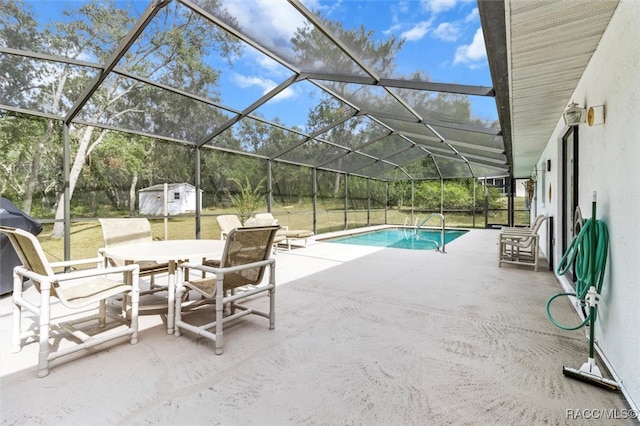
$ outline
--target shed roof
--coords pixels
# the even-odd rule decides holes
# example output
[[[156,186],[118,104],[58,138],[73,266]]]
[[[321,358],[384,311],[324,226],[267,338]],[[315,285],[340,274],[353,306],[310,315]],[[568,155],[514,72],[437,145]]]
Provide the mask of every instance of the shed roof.
[[[157,184],[149,187],[143,188],[138,191],[139,192],[160,192],[164,191],[165,184]],[[167,185],[168,190],[174,190],[181,187],[187,186],[190,188],[195,190],[195,186],[192,185],[188,183],[172,183]]]

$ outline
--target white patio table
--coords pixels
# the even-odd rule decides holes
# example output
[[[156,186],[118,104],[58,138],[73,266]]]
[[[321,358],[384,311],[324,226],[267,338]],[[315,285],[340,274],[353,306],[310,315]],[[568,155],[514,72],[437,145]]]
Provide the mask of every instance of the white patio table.
[[[138,261],[169,262],[167,313],[167,334],[174,334],[175,314],[174,310],[176,278],[176,272],[180,264],[191,259],[221,259],[225,244],[225,240],[194,240],[166,240],[127,244],[106,249],[103,253],[105,257],[123,261],[128,264]],[[140,310],[144,312],[144,307],[141,303]]]

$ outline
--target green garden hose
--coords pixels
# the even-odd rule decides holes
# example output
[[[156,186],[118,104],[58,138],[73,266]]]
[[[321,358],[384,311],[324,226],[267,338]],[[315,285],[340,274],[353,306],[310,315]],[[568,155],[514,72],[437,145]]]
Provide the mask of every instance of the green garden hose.
[[[592,218],[586,220],[580,232],[573,240],[561,259],[557,269],[558,275],[563,275],[575,264],[576,288],[575,293],[565,292],[554,295],[548,301],[546,305],[547,316],[554,325],[565,330],[576,330],[590,323],[595,323],[597,310],[592,310],[582,323],[572,327],[562,325],[555,321],[550,312],[550,304],[555,298],[563,296],[574,296],[583,302],[590,287],[594,286],[599,295],[603,284],[608,252],[608,231],[605,223]]]
[[[557,270],[558,275],[564,274],[575,264],[576,288],[575,294],[570,292],[557,294],[549,299],[546,305],[547,316],[554,325],[565,330],[575,330],[589,324],[589,354],[587,360],[579,369],[563,366],[563,375],[614,391],[620,390],[619,383],[615,381],[604,377],[596,364],[595,353],[595,322],[597,317],[598,305],[603,283],[608,253],[608,231],[604,222],[596,220],[596,203],[597,195],[594,191],[592,206],[592,217],[584,223],[583,227],[571,243],[569,248],[563,256]],[[550,312],[550,304],[556,298],[564,295],[574,296],[580,300],[583,307],[588,307],[588,313],[583,322],[574,327],[563,326],[554,320]]]

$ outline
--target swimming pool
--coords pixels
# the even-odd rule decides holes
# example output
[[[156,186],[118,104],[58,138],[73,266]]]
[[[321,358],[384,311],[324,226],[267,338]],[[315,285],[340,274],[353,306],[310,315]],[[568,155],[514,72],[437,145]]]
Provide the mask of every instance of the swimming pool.
[[[434,250],[442,245],[441,240],[441,230],[421,229],[416,233],[414,229],[410,228],[391,228],[368,232],[353,234],[345,236],[326,239],[321,240],[325,242],[343,244],[359,245],[406,249],[417,250]],[[445,243],[448,244],[452,241],[468,232],[467,230],[445,230]]]

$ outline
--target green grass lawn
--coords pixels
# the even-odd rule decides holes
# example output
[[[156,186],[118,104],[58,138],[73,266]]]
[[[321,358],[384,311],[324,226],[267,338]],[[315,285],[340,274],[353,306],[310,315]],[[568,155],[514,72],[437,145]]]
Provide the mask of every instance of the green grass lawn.
[[[92,220],[73,222],[71,226],[71,260],[96,256],[99,248],[103,247],[102,229],[96,218]],[[166,228],[166,239],[196,239],[196,221],[194,216],[172,216],[165,222],[164,218],[150,219],[154,239],[164,240]],[[313,215],[311,209],[304,209],[308,206],[274,206],[273,214],[282,226],[287,226],[291,229],[313,229]],[[206,209],[201,219],[200,239],[220,239],[220,229],[216,220],[216,215],[236,213],[230,209]],[[318,234],[345,229],[343,210],[326,210],[318,209],[317,220]],[[64,255],[64,239],[51,239],[52,224],[45,224],[41,233],[38,237],[45,252],[51,261],[63,260]],[[412,219],[410,210],[393,208],[386,211],[386,220],[388,224],[404,225],[405,221],[412,225],[417,217],[420,222],[430,213],[426,212],[415,212]],[[473,228],[473,218],[471,213],[445,213],[446,227]],[[367,226],[367,211],[349,211],[347,216],[349,229]],[[369,224],[378,225],[385,223],[385,210],[372,210],[369,216]],[[507,211],[499,211],[490,213],[489,223],[506,223]],[[528,212],[517,212],[516,224],[529,224]],[[475,214],[475,227],[484,229],[484,215]],[[434,218],[427,223],[428,226],[440,226],[439,218]]]

